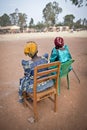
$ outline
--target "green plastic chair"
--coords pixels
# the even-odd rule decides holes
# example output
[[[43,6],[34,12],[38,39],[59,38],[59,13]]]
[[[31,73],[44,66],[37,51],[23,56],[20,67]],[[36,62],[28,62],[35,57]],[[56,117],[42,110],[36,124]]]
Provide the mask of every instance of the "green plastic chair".
[[[75,60],[72,59],[64,63],[61,63],[60,72],[58,86],[58,95],[60,95],[60,90],[61,78],[66,77],[67,79],[68,89],[70,89],[69,80],[69,73],[72,69],[72,65],[71,67],[72,64]]]

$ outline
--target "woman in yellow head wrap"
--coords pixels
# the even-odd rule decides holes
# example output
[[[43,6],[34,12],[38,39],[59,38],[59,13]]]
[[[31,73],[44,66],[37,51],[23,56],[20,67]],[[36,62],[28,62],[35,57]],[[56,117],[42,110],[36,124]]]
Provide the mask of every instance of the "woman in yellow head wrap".
[[[33,84],[34,78],[33,80],[34,72],[34,67],[41,64],[48,63],[48,55],[47,53],[42,56],[38,56],[37,53],[38,53],[38,49],[36,48],[38,48],[36,43],[32,41],[31,41],[27,43],[24,48],[24,54],[29,56],[30,58],[31,56],[31,60],[25,61],[26,60],[22,60],[22,65],[24,69],[24,77],[20,79],[19,95],[19,101],[22,102],[23,102],[23,96],[22,98],[23,91],[29,92],[33,92]],[[53,86],[53,81],[48,81],[46,85],[46,82],[45,84],[41,84],[37,86],[37,91],[39,92],[44,90],[48,88],[49,87]]]
[[[31,41],[30,42],[26,42],[28,43],[26,44],[24,50],[24,54],[27,55],[32,58],[33,57],[37,54],[38,50],[37,49],[37,44],[35,42]]]

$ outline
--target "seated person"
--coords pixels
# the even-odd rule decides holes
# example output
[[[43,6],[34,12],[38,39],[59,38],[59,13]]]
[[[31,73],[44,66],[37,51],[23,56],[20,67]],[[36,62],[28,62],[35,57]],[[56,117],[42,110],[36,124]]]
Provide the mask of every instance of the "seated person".
[[[50,57],[50,62],[59,61],[62,63],[67,61],[71,59],[72,58],[67,45],[64,45],[64,41],[63,38],[59,37],[56,37],[54,41],[55,47],[52,49]]]
[[[20,79],[19,95],[19,101],[22,102],[23,102],[23,98],[22,95],[24,91],[32,93],[33,91],[33,86],[34,78],[33,80],[34,72],[34,67],[38,65],[48,63],[48,54],[44,54],[43,56],[39,56],[37,55],[38,51],[37,44],[35,42],[32,41],[28,42],[25,46],[24,50],[24,54],[29,56],[29,57],[32,59],[27,61],[23,60],[22,61],[22,65],[24,69],[24,77]],[[40,92],[50,87],[52,87],[54,83],[53,80],[49,80],[46,82],[38,84],[37,88],[37,92]]]
[[[50,62],[59,61],[62,63],[63,63],[71,59],[72,59],[71,55],[69,51],[69,49],[67,45],[64,45],[64,41],[62,37],[56,37],[54,41],[55,47],[52,49],[50,57]],[[69,71],[73,68],[71,66]],[[60,73],[63,73],[61,71],[60,69]]]

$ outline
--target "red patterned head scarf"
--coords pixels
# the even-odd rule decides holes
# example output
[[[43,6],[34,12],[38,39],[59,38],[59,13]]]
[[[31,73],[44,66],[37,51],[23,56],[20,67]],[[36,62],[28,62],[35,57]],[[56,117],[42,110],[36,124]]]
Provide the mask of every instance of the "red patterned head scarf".
[[[62,48],[64,45],[64,41],[62,37],[56,37],[54,41],[54,42],[56,49]]]

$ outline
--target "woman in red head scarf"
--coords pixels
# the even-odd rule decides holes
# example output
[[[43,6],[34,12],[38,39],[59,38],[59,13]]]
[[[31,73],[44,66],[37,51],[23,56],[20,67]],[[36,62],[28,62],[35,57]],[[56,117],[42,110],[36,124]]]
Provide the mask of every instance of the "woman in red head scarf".
[[[64,41],[62,37],[56,37],[54,41],[54,42],[56,49],[62,48],[64,45]]]
[[[52,49],[50,57],[50,62],[58,61],[62,62],[62,63],[67,61],[71,59],[72,58],[67,45],[64,45],[64,39],[61,37],[56,37],[54,40],[55,47]]]

